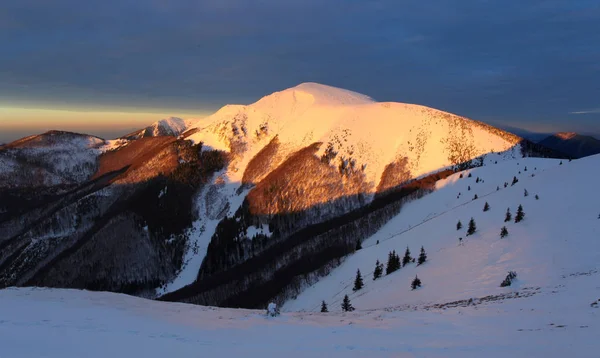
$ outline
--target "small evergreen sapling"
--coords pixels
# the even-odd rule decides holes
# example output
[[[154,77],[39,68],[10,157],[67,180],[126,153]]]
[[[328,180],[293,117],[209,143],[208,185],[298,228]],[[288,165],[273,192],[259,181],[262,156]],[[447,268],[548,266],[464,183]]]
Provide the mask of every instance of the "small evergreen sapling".
[[[511,186],[514,186],[517,182],[518,184],[518,180],[516,176],[514,176],[513,179]]]
[[[378,259],[376,262],[376,266],[373,275],[373,280],[375,280],[381,277],[383,272],[383,264],[380,263]]]
[[[345,295],[343,301],[341,305],[341,307],[344,312],[351,312],[355,310],[351,303],[349,298],[348,295]]]
[[[506,237],[508,235],[508,231],[506,227],[507,226],[503,226],[501,229],[500,236],[502,238]]]
[[[459,230],[462,228],[462,224],[460,220],[457,222],[456,229]]]
[[[524,219],[525,213],[524,213],[522,205],[519,205],[515,218],[515,223],[518,223]]]
[[[410,250],[408,246],[407,247],[405,253],[405,254],[402,261],[402,265],[405,266],[413,260],[413,259],[411,256]]]
[[[476,193],[473,198],[473,200],[477,200],[478,199],[478,195]]]
[[[536,193],[535,198],[537,200],[539,200],[539,197]]]
[[[422,285],[421,281],[416,275],[415,278],[411,283],[411,289],[414,290]]]
[[[364,285],[362,277],[359,269],[358,268],[356,275],[354,283],[353,291],[357,291],[363,288]]]
[[[471,218],[468,225],[467,236],[469,236],[475,233],[477,229],[476,226],[476,224],[473,218]]]
[[[489,202],[485,202],[485,204],[483,210],[485,212],[489,211],[490,207],[488,203]]]
[[[328,312],[328,308],[326,303],[323,299],[321,306],[321,313],[326,313]]]
[[[524,189],[524,197],[527,197],[529,195],[527,189]]]
[[[468,175],[469,178],[473,176],[472,175],[470,172]]]
[[[510,210],[510,208],[507,208],[507,209],[504,222],[508,222],[512,220],[512,216]]]
[[[427,260],[427,255],[425,251],[423,245],[421,248],[420,254],[418,258],[418,261],[417,266],[419,266],[426,262]]]
[[[508,275],[506,277],[502,282],[500,286],[501,287],[506,287],[511,285],[513,280],[517,277],[517,275],[515,271],[509,271]]]

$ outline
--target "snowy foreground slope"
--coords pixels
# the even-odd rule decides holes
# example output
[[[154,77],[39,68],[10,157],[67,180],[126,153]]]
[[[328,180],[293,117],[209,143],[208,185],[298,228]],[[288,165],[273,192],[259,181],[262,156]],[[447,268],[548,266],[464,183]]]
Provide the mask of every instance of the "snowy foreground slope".
[[[472,177],[456,175],[438,183],[437,191],[405,207],[401,213],[337,269],[284,307],[286,312],[275,318],[266,318],[262,311],[213,308],[174,303],[157,302],[118,294],[67,290],[26,288],[0,290],[0,357],[166,357],[225,357],[242,355],[252,357],[494,357],[598,357],[600,329],[600,191],[596,186],[600,168],[600,155],[561,164],[555,160],[527,159],[490,165],[471,170]],[[371,277],[375,259],[386,260],[388,250],[394,249],[402,255],[407,244],[415,257],[422,244],[428,252],[428,262],[418,267],[412,264],[376,281]],[[523,205],[526,216],[522,223],[504,222],[505,209],[510,206],[513,216],[519,203]],[[352,283],[357,267],[363,272],[366,287],[352,294]],[[356,312],[340,313],[339,299],[349,293]],[[511,287],[498,287],[508,270],[515,270],[519,275]],[[474,236],[464,236],[468,221],[473,216],[478,228]],[[416,273],[423,280],[423,287],[412,292],[408,285]],[[322,299],[328,302],[331,313],[316,312]],[[506,224],[510,235],[499,239],[500,228]],[[456,223],[460,218],[465,228],[457,232]],[[486,200],[492,208],[486,212],[481,211]],[[464,245],[458,246],[458,236],[464,237]],[[510,187],[514,175],[520,181]],[[470,201],[475,193],[480,199]]]

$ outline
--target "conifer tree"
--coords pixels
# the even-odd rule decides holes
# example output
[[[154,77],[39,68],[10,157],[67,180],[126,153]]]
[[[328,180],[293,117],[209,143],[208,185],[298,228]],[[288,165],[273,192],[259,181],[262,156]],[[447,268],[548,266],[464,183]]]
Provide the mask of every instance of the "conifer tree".
[[[507,208],[507,209],[504,222],[508,222],[512,220],[512,216],[510,210],[510,208]]]
[[[470,172],[468,175],[469,178],[473,176],[472,175]]]
[[[489,202],[485,202],[485,204],[483,210],[484,212],[489,211],[490,207],[488,203]]]
[[[341,305],[342,310],[345,312],[349,312],[354,311],[354,307],[352,305],[348,296],[346,294]]]
[[[478,199],[478,195],[476,194],[475,193],[473,200],[477,200]]]
[[[475,222],[473,218],[471,218],[468,225],[467,236],[474,234],[476,231],[476,226]]]
[[[321,311],[322,313],[326,313],[328,312],[328,308],[326,303],[323,299],[321,306]]]
[[[405,266],[412,261],[412,259],[409,247],[407,246],[404,257],[403,258],[402,262],[402,266]]]
[[[470,185],[469,187],[468,185],[468,191],[472,190],[471,189]]]
[[[480,179],[478,176],[476,179],[476,183],[479,183]]]
[[[418,258],[418,266],[421,265],[427,261],[427,256],[423,246],[421,248],[420,254]]]
[[[499,191],[500,189],[498,185],[496,191]]]
[[[375,280],[381,277],[383,272],[383,265],[377,259],[376,264],[376,266],[373,275],[373,280]]]
[[[539,197],[536,193],[535,198],[537,200],[539,200]]]
[[[388,257],[388,259],[386,267],[386,275],[390,274],[390,273],[394,272],[394,254],[393,252],[389,252]]]
[[[459,230],[462,228],[462,224],[460,220],[457,222],[456,229]]]
[[[364,284],[363,285],[363,280],[359,269],[358,268],[356,275],[354,283],[353,291],[357,291],[363,288]]]
[[[508,235],[508,231],[506,227],[507,226],[503,226],[501,229],[500,236],[502,238],[506,237]]]
[[[421,281],[416,275],[415,278],[412,282],[411,285],[412,290],[414,290],[419,287],[421,287]]]
[[[355,248],[355,251],[361,250],[362,248],[362,246],[360,240],[358,240]]]
[[[519,205],[515,218],[515,223],[517,223],[523,220],[525,215],[522,205]]]
[[[518,181],[519,180],[515,177],[517,176],[514,176],[513,179],[511,186],[515,185]]]
[[[529,195],[527,189],[524,189],[524,196],[527,197]]]

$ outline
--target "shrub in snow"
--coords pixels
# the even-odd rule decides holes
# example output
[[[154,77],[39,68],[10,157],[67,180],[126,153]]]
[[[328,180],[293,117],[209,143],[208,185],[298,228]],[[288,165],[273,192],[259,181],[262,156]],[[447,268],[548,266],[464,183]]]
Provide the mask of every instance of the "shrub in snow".
[[[475,193],[473,200],[477,200],[478,199],[478,195],[476,194]]]
[[[421,248],[420,254],[418,258],[418,264],[416,265],[421,265],[427,261],[427,256],[423,246]]]
[[[375,280],[381,277],[383,273],[383,264],[380,263],[378,259],[376,262],[376,266],[373,275],[373,280]]]
[[[278,316],[280,312],[275,303],[272,302],[268,304],[267,311],[267,315],[273,317]]]
[[[402,265],[405,266],[413,260],[413,259],[411,256],[410,250],[408,246],[407,247],[405,251],[405,254],[402,261]]]
[[[472,175],[470,172],[468,175],[469,178],[473,176]]]
[[[517,277],[517,275],[515,271],[509,271],[508,275],[506,277],[502,282],[500,286],[501,287],[506,287],[511,285],[513,280]]]
[[[527,197],[529,195],[527,190],[525,188],[524,192],[524,196]]]
[[[517,223],[523,220],[525,215],[522,205],[519,205],[516,216],[515,217],[515,223]]]
[[[485,202],[485,204],[483,210],[484,212],[489,211],[490,207],[488,203],[489,202]]]
[[[503,238],[507,236],[508,235],[508,231],[506,227],[504,226],[503,226],[500,233],[500,237]]]
[[[475,222],[473,218],[471,218],[469,222],[469,224],[467,232],[467,236],[474,234],[476,231],[476,226]]]
[[[536,193],[535,198],[537,200],[539,200],[539,197]]]
[[[328,312],[328,308],[326,303],[323,299],[321,306],[321,311],[322,313],[326,313]]]
[[[354,283],[353,291],[357,291],[363,288],[364,284],[363,285],[363,280],[359,269],[357,271]]]
[[[411,289],[414,290],[419,287],[421,287],[421,281],[416,275],[415,278],[411,283]]]
[[[462,224],[460,220],[459,220],[456,226],[456,229],[459,230],[462,228]]]
[[[514,184],[518,183],[518,180],[515,175],[513,178],[512,184],[511,182],[511,186],[516,185]]]
[[[507,209],[504,222],[508,222],[512,220],[512,216],[510,210],[510,208],[507,208]]]
[[[355,310],[351,303],[349,298],[348,295],[345,295],[343,301],[341,305],[342,310],[345,312],[350,312]]]

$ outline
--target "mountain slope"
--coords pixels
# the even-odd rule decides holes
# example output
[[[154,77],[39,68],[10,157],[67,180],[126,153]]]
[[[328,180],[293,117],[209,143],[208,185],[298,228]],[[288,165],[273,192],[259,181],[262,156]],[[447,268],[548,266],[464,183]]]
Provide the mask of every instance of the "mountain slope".
[[[600,233],[599,204],[600,196],[594,188],[600,162],[600,155],[566,163],[555,160],[530,158],[472,169],[471,176],[456,174],[437,183],[438,190],[418,201],[407,204],[401,213],[363,243],[363,248],[347,258],[339,267],[285,305],[286,310],[295,311],[300,310],[317,311],[323,299],[329,303],[332,311],[340,311],[339,305],[344,295],[348,293],[356,309],[369,309],[425,307],[445,302],[456,302],[462,306],[472,298],[477,302],[485,297],[499,299],[514,292],[550,295],[564,284],[566,277],[586,274],[597,277],[600,273],[600,243],[596,239]],[[421,246],[427,251],[428,261],[420,267],[412,263],[391,274],[374,281],[372,277],[376,259],[385,264],[390,251],[394,250],[402,257],[408,245],[413,257],[418,257]],[[516,271],[518,275],[516,285],[505,288],[498,287],[509,271]],[[357,268],[364,277],[365,287],[354,293],[352,289]],[[475,219],[477,230],[473,236],[465,235],[470,217]],[[519,204],[523,206],[526,218],[520,223],[513,222]],[[423,287],[411,292],[410,285],[416,274],[423,281]],[[583,300],[592,302],[598,292],[589,291]],[[501,240],[500,233],[502,226],[507,226],[509,235]],[[504,222],[507,207],[512,211],[513,220]],[[460,219],[464,227],[457,231],[455,226]],[[487,212],[483,211],[485,201],[492,207]],[[514,186],[510,185],[514,176],[519,180]],[[459,237],[463,237],[463,245],[459,245]],[[504,188],[503,182],[509,182],[508,188]],[[479,199],[472,200],[476,193]],[[523,196],[526,189],[529,195]]]
[[[215,177],[212,184],[204,189],[197,200],[198,211],[205,214],[190,235],[192,242],[186,256],[184,268],[173,284],[160,290],[160,294],[179,289],[201,277],[231,268],[273,245],[284,242],[296,232],[363,208],[379,196],[393,192],[409,181],[450,167],[478,165],[471,159],[494,152],[495,161],[522,156],[519,137],[478,122],[421,106],[396,103],[378,103],[364,95],[319,84],[307,83],[266,96],[249,106],[227,105],[198,124],[192,126],[185,136],[195,142],[202,142],[205,148],[218,149],[229,153],[229,167]],[[227,219],[237,216],[237,228],[226,228],[232,225]],[[259,240],[251,240],[258,231],[262,233]],[[383,222],[387,219],[387,214],[377,219]],[[232,242],[240,243],[241,248],[235,248]]]
[[[579,158],[600,153],[600,140],[589,136],[580,135],[575,133],[568,133],[560,132],[562,133],[557,133],[546,138],[539,142],[539,144],[566,154],[573,158]]]

